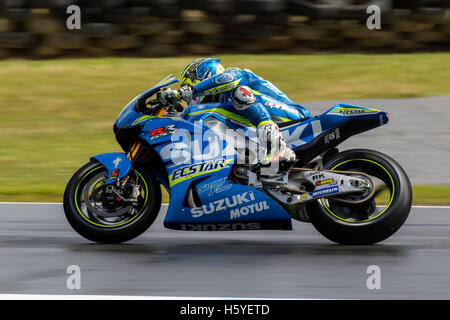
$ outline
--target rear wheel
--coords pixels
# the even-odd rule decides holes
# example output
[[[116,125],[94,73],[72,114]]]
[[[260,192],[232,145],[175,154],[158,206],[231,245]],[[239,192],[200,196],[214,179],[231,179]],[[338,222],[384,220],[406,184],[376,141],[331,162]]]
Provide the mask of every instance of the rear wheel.
[[[148,229],[155,220],[161,206],[161,190],[155,178],[138,166],[131,169],[129,174],[127,183],[123,187],[119,187],[115,184],[105,185],[107,175],[107,171],[104,166],[97,162],[91,162],[79,169],[70,180],[66,188],[64,196],[64,209],[66,217],[71,226],[81,235],[91,241],[102,243],[118,243],[130,240],[138,236]]]
[[[312,223],[319,232],[329,239],[340,244],[357,245],[363,245],[376,243],[385,240],[393,234],[403,225],[410,211],[412,199],[412,194],[410,182],[406,174],[399,164],[389,157],[379,152],[360,149],[362,150],[349,150],[335,155],[324,164],[324,170],[349,171],[366,173],[373,179],[375,191],[373,196],[360,203],[354,203],[367,197],[367,193],[344,195],[338,198],[322,199],[307,205],[308,215]]]

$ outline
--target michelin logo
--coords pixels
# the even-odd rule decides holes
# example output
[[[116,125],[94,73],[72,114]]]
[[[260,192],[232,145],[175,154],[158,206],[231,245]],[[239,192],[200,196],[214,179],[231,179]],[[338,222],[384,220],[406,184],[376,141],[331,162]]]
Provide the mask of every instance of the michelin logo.
[[[310,192],[311,197],[316,198],[314,197],[322,196],[339,192],[339,187],[337,186],[333,187],[331,187],[317,190],[317,191]]]

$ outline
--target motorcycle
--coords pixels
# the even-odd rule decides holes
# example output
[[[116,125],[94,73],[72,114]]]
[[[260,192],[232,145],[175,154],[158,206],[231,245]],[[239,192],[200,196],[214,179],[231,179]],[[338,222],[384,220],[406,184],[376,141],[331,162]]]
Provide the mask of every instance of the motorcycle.
[[[256,129],[228,103],[201,103],[184,108],[178,103],[164,105],[157,99],[152,99],[164,88],[179,81],[172,74],[150,89],[140,94],[125,106],[116,119],[114,129],[116,140],[124,151],[95,155],[75,173],[68,183],[64,195],[64,209],[66,218],[75,231],[87,239],[101,243],[118,243],[128,241],[140,235],[150,227],[161,210],[161,185],[167,190],[170,200],[164,222],[165,228],[189,231],[286,230],[292,230],[292,219],[312,224],[323,236],[337,243],[347,245],[369,245],[385,240],[397,231],[406,220],[411,207],[412,193],[409,178],[398,163],[383,153],[366,149],[354,149],[340,152],[336,147],[349,137],[388,123],[389,114],[381,110],[345,104],[337,104],[322,114],[298,120],[278,122],[278,126],[286,142],[298,156],[295,164],[279,163],[274,174],[268,175],[255,154],[259,143],[250,137]]]

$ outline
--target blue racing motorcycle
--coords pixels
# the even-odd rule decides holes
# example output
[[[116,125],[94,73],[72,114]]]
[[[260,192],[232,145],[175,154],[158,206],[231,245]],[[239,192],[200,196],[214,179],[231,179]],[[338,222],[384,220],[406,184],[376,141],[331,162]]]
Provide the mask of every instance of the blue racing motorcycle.
[[[279,127],[287,144],[294,150],[297,156],[297,163],[277,163],[275,167],[266,168],[258,162],[257,152],[261,147],[255,139],[255,129],[248,120],[237,113],[232,105],[225,103],[206,103],[183,107],[179,104],[164,105],[155,97],[160,90],[178,81],[171,74],[152,88],[138,95],[119,114],[114,125],[114,134],[124,153],[109,153],[93,156],[90,162],[79,169],[69,181],[64,194],[64,210],[69,223],[82,236],[92,241],[103,243],[117,243],[130,240],[140,235],[150,227],[159,213],[162,199],[160,184],[167,190],[170,200],[164,222],[166,228],[191,231],[282,230],[292,230],[292,219],[311,223],[324,237],[341,244],[362,245],[376,243],[389,237],[399,229],[405,221],[411,208],[412,194],[409,179],[399,164],[388,156],[372,150],[358,149],[339,152],[336,146],[351,136],[385,124],[389,121],[389,114],[380,110],[338,103],[323,114],[299,120],[278,122]]]

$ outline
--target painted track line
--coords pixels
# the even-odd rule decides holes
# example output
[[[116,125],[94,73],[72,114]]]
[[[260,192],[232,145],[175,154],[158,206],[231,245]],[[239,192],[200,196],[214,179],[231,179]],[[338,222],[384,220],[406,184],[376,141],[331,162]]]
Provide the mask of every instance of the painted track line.
[[[62,205],[62,202],[0,202],[0,205]],[[450,209],[450,205],[413,205],[412,208],[420,208],[427,209],[425,208],[436,209]],[[163,203],[160,205],[164,206],[168,206],[168,203]]]
[[[232,297],[194,297],[186,296],[136,296],[114,295],[63,295],[41,294],[0,294],[0,300],[318,300],[316,299],[298,299],[290,298],[286,299],[270,298],[258,298],[242,297],[238,298]]]

